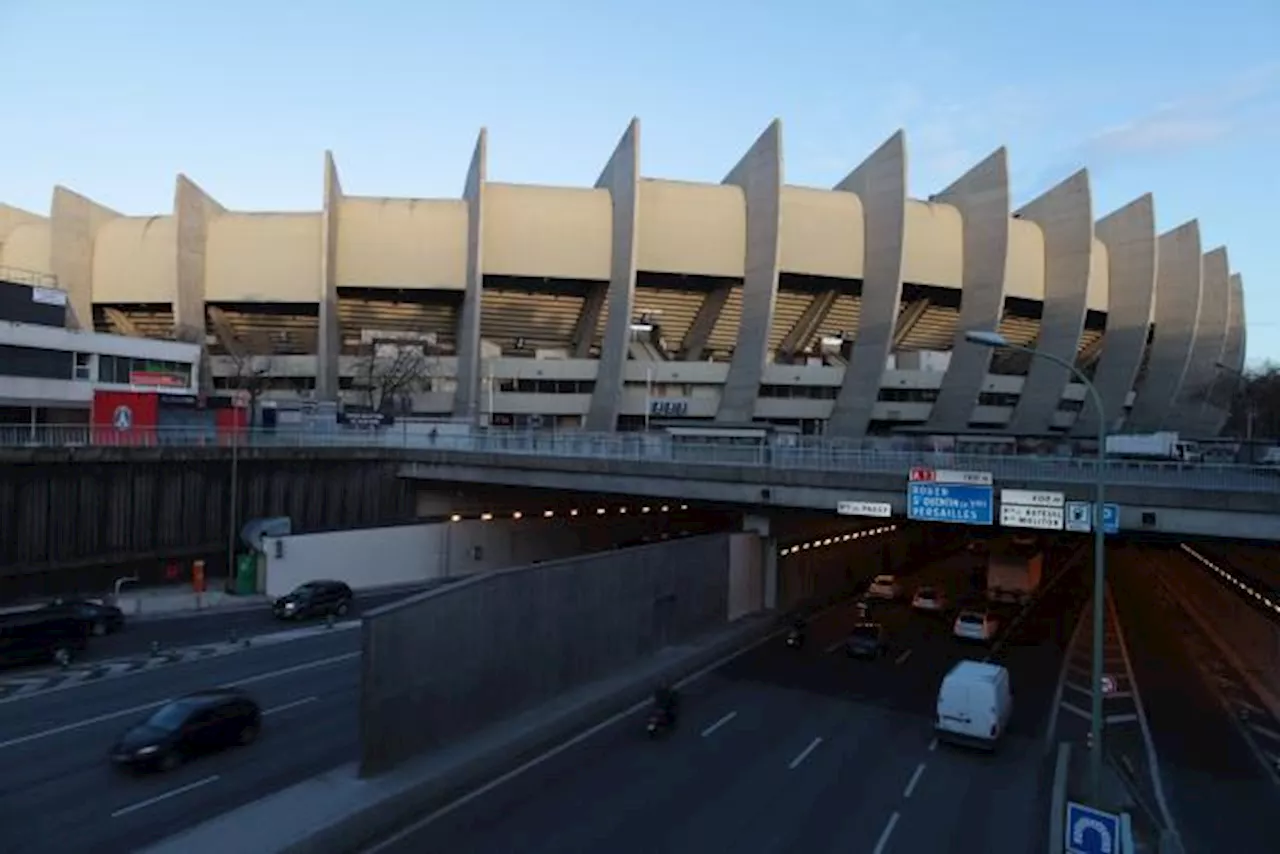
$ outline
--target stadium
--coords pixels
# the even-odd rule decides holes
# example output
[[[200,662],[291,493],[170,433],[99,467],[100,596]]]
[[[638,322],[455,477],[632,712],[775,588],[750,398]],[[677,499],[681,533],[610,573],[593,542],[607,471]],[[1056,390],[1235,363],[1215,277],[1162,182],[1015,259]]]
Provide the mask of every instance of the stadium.
[[[1007,157],[1003,147],[924,201],[907,197],[907,137],[898,131],[830,190],[785,183],[781,123],[772,123],[719,184],[641,178],[641,125],[631,122],[593,187],[546,187],[489,181],[482,130],[458,199],[373,198],[344,193],[332,155],[316,166],[324,203],[315,213],[230,211],[185,176],[177,177],[173,211],[150,216],[124,216],[63,187],[54,188],[49,217],[0,205],[0,279],[65,293],[67,324],[81,330],[200,346],[200,385],[216,390],[248,387],[267,401],[340,401],[349,407],[497,425],[639,430],[653,418],[695,424],[770,424],[804,433],[853,438],[897,432],[1026,436],[1091,435],[1100,417],[1060,360],[1075,365],[1094,382],[1110,429],[1213,437],[1222,430],[1246,352],[1242,283],[1221,247],[1204,252],[1196,220],[1159,233],[1149,194],[1098,217],[1086,170],[1076,173],[1017,210],[1011,208]],[[965,330],[997,330],[1014,348],[991,348],[966,341]]]

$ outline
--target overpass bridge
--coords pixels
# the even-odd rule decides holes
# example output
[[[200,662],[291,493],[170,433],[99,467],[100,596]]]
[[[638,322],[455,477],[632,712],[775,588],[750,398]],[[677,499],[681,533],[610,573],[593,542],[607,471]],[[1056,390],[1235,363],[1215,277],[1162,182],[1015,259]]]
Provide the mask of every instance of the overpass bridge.
[[[718,441],[683,442],[669,434],[645,434],[444,429],[436,433],[394,428],[387,430],[301,430],[251,431],[234,438],[235,449],[244,454],[263,449],[343,448],[397,463],[402,477],[426,483],[453,483],[654,497],[682,496],[688,500],[740,506],[744,509],[800,509],[835,513],[839,501],[862,501],[889,505],[892,516],[907,516],[907,475],[916,467],[987,473],[994,488],[1062,492],[1068,501],[1089,501],[1101,465],[1109,500],[1118,505],[1121,531],[1280,541],[1280,471],[1236,464],[1098,460],[1075,457],[941,452],[926,450],[885,450],[852,443],[798,436],[788,445]],[[50,428],[0,430],[0,448],[93,448],[110,443],[231,451],[232,437],[171,429],[117,437],[109,428]]]

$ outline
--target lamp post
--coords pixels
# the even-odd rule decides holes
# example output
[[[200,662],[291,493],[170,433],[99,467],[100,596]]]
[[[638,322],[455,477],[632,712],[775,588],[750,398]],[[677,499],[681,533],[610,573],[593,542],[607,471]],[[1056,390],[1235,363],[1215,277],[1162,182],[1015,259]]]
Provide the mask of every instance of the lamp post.
[[[1105,474],[1107,423],[1101,398],[1094,384],[1072,363],[1055,355],[1012,343],[996,331],[967,331],[964,338],[972,343],[993,348],[1005,348],[1058,364],[1068,370],[1086,389],[1093,403],[1098,418],[1094,508],[1091,516],[1094,544],[1093,639],[1091,685],[1089,776],[1090,791],[1095,805],[1099,805],[1101,788],[1102,750],[1104,637],[1106,568],[1105,563],[1105,532],[1103,524],[1103,510],[1105,499]]]

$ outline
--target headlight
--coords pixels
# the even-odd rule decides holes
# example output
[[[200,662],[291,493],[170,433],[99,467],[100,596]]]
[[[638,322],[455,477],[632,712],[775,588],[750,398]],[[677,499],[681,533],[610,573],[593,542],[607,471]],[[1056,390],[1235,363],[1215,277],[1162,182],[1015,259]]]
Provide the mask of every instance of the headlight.
[[[146,746],[137,750],[136,754],[139,756],[145,756],[155,754],[160,749],[156,746]]]

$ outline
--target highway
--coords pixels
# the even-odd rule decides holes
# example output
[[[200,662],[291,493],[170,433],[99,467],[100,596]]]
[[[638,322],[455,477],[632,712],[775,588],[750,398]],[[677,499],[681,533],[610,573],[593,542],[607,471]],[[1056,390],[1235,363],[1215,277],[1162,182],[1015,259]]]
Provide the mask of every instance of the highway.
[[[355,758],[358,743],[359,631],[344,631],[93,683],[0,703],[0,852],[34,854],[91,851],[114,854],[132,851],[194,824]],[[106,754],[116,735],[147,716],[160,701],[186,692],[219,684],[240,684],[258,700],[266,713],[262,737],[253,745],[194,761],[170,774],[134,776],[113,769]]]
[[[271,613],[268,604],[250,609],[212,609],[202,612],[182,612],[169,615],[131,619],[126,608],[126,628],[119,633],[92,639],[84,660],[97,660],[124,657],[147,652],[153,642],[164,648],[199,645],[226,641],[233,630],[239,638],[293,628],[301,625],[320,624],[321,620],[299,623],[278,620]],[[361,612],[371,610],[427,590],[444,582],[437,581],[410,588],[401,587],[390,591],[356,591],[352,611],[345,619],[357,617]]]
[[[1248,688],[1234,684],[1231,697],[1223,689],[1231,680],[1214,678],[1226,669],[1213,645],[1206,642],[1196,624],[1188,620],[1165,593],[1160,582],[1170,563],[1191,561],[1175,549],[1127,547],[1113,550],[1110,571],[1112,593],[1124,630],[1136,681],[1140,688],[1168,802],[1187,852],[1229,851],[1238,854],[1272,854],[1280,849],[1280,824],[1274,819],[1280,808],[1280,786],[1263,765],[1270,760],[1247,735],[1243,706],[1251,706],[1254,714],[1262,714],[1262,703],[1238,696]],[[1262,731],[1280,731],[1280,723],[1272,721],[1269,726],[1258,723]]]
[[[993,756],[938,745],[932,735],[933,710],[940,678],[961,657],[985,657],[986,649],[964,646],[950,636],[948,621],[910,613],[905,604],[875,606],[872,614],[890,629],[891,653],[873,663],[847,659],[839,645],[856,618],[850,605],[833,608],[812,623],[806,648],[797,652],[775,638],[687,687],[680,728],[667,739],[651,743],[642,732],[642,719],[632,716],[552,756],[522,774],[446,808],[370,848],[365,854],[417,854],[422,851],[519,852],[785,851],[962,854],[1025,854],[1043,846],[1047,809],[1042,732],[1073,618],[1088,588],[1074,572],[1052,587],[1031,618],[1017,625],[996,657],[1011,669],[1016,711],[1007,738]],[[968,591],[973,557],[961,553],[941,560],[907,579],[908,590],[926,582],[949,588],[954,597]]]

